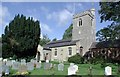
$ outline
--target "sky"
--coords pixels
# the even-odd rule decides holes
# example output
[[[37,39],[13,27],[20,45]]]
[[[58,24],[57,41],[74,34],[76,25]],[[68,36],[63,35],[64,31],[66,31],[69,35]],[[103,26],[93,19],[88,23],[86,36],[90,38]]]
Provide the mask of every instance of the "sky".
[[[3,2],[1,3],[0,4],[0,35],[4,33],[4,29],[6,25],[8,25],[11,20],[16,16],[14,15],[21,14],[22,14],[28,17],[33,17],[36,22],[36,20],[40,21],[41,33],[41,37],[45,34],[49,35],[48,36],[51,40],[55,38],[59,39],[58,40],[62,39],[62,37],[65,31],[70,25],[72,23],[72,19],[74,14],[80,13],[84,11],[88,10],[92,8],[95,8],[96,25],[96,32],[104,27],[105,27],[109,24],[111,23],[109,21],[107,22],[100,23],[100,15],[98,13],[99,8],[100,10],[99,3],[97,2]]]

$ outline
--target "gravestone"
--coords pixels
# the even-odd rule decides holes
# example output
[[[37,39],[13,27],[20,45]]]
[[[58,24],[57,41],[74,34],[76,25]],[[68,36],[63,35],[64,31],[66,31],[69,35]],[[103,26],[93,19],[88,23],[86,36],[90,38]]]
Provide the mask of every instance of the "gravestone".
[[[12,65],[12,61],[8,60],[6,63],[7,66],[11,67]]]
[[[88,70],[89,71],[89,75],[92,75],[92,66],[90,66]]]
[[[44,69],[46,69],[46,70],[50,69],[50,65],[52,64],[48,63],[44,63]]]
[[[74,67],[74,63],[70,63],[70,66],[68,68],[68,75],[75,75],[76,73],[76,68]]]
[[[6,66],[5,62],[2,62],[2,72],[5,72]]]
[[[78,71],[78,66],[76,65],[72,66],[74,67],[76,72]]]
[[[3,59],[3,62],[7,62],[7,59]]]
[[[9,66],[6,66],[5,69],[5,75],[8,75],[10,71],[9,70]]]
[[[36,66],[37,61],[35,59],[31,59],[31,61],[34,65],[35,68]]]
[[[2,65],[0,65],[0,77],[2,77]]]
[[[105,75],[112,75],[112,68],[110,66],[106,66],[108,67],[105,67]]]
[[[49,63],[49,60],[46,60],[46,63]]]
[[[28,62],[27,65],[27,70],[31,71],[34,70],[34,63],[30,62]]]
[[[25,65],[20,65],[18,71],[20,73],[27,72],[27,66]]]
[[[0,58],[0,61],[4,60],[2,59],[4,58]]]
[[[11,60],[12,62],[12,64],[16,62],[15,60]]]
[[[41,61],[38,62],[41,63]]]
[[[24,59],[21,60],[21,65],[26,65],[26,60]]]
[[[41,63],[37,62],[36,64],[36,68],[41,68]]]
[[[54,63],[53,68],[56,68],[56,64],[55,65]]]
[[[18,69],[21,64],[18,62],[14,62],[12,66],[12,69],[17,70],[18,70]]]
[[[61,63],[59,64],[58,65],[58,71],[63,71],[64,69],[64,65],[65,64]]]

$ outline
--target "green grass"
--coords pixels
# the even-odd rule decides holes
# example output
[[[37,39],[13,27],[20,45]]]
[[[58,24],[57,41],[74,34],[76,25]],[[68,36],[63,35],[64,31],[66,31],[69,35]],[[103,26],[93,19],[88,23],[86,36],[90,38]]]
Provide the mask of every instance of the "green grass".
[[[66,62],[64,66],[64,71],[58,71],[57,69],[57,65],[56,67],[49,70],[44,70],[44,67],[43,66],[44,66],[42,62],[42,66],[40,69],[35,69],[32,71],[30,71],[30,75],[54,75],[52,74],[57,75],[67,75],[67,69],[69,66],[68,62],[67,64]],[[79,72],[78,70],[77,75],[88,75],[89,72],[88,69],[91,65],[93,69],[92,70],[92,75],[104,75],[104,68],[102,68],[101,69],[100,64],[92,65],[94,64],[77,64],[79,67]],[[117,71],[118,67],[113,64],[109,65],[112,67],[112,73],[113,75],[117,75]],[[55,65],[55,62],[51,62],[54,63]],[[15,74],[15,71],[14,72]]]

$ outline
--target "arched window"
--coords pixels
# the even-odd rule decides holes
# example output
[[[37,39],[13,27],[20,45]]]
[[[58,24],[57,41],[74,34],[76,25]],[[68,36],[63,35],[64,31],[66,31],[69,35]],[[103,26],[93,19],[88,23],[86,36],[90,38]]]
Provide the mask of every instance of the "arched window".
[[[82,57],[83,53],[83,48],[84,47],[80,46],[80,54]]]
[[[79,26],[82,26],[82,19],[80,17],[79,22]]]
[[[67,54],[72,55],[72,47],[70,47],[68,48],[69,52],[69,53]]]
[[[55,49],[55,51],[54,55],[57,56],[57,49]]]

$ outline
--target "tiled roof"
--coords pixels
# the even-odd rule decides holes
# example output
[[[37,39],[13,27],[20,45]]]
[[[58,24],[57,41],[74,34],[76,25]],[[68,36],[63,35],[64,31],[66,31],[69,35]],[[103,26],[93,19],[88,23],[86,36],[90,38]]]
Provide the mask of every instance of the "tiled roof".
[[[93,42],[90,48],[92,49],[93,48],[110,48],[108,47],[115,48],[120,48],[120,38],[119,40],[115,40],[113,43],[110,41],[97,42]]]
[[[71,40],[60,40],[56,41],[53,41],[49,43],[44,46],[45,48],[48,47],[46,48],[58,47],[65,46],[76,45],[76,43],[78,40],[73,41]]]

